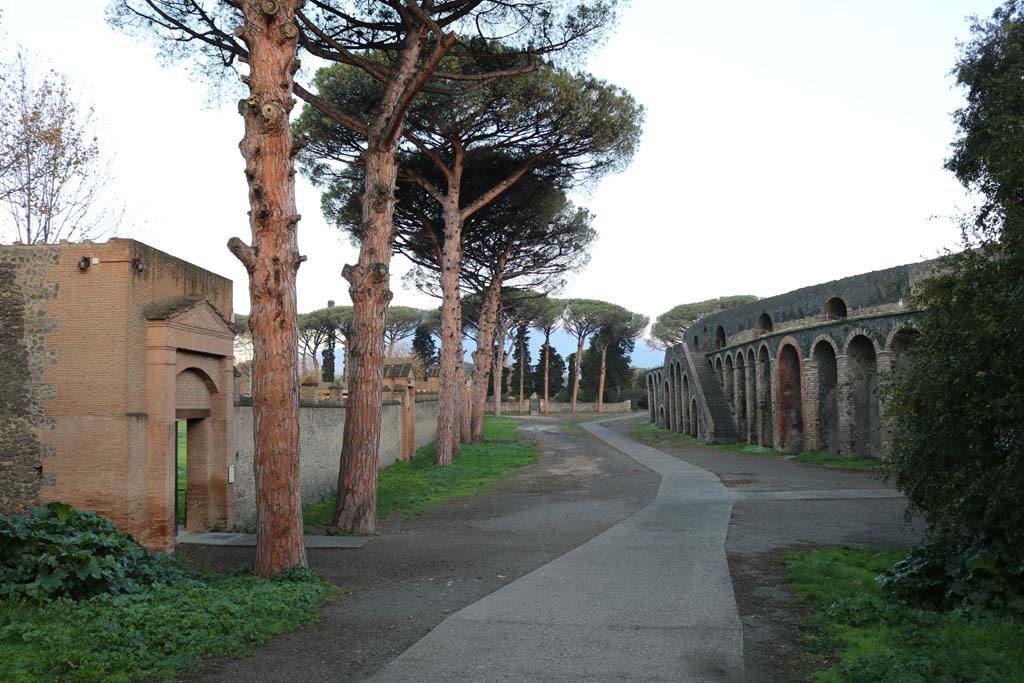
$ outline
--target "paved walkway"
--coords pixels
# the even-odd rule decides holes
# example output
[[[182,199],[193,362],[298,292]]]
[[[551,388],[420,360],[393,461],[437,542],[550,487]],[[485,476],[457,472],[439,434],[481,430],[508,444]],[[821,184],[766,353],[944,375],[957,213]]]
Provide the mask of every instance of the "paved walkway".
[[[581,427],[663,476],[657,497],[651,504],[584,544],[449,617],[375,677],[374,681],[717,681],[741,680],[743,664],[743,639],[725,553],[725,544],[733,502],[732,496],[715,475],[615,433],[594,422]]]
[[[179,544],[211,545],[218,546],[256,546],[256,534],[214,532],[204,533],[180,533],[175,540]],[[359,548],[370,542],[374,538],[370,536],[344,536],[304,535],[304,544],[306,548],[341,548],[350,549]]]

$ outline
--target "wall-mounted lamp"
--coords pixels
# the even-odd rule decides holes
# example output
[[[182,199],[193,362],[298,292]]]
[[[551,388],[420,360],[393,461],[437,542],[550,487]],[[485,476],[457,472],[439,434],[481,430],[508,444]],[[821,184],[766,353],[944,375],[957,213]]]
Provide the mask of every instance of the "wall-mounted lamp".
[[[140,273],[145,272],[146,266],[144,259],[140,256],[132,259],[131,264],[133,269]]]
[[[80,272],[84,272],[88,270],[90,266],[91,262],[90,257],[83,256],[77,261],[77,266]]]

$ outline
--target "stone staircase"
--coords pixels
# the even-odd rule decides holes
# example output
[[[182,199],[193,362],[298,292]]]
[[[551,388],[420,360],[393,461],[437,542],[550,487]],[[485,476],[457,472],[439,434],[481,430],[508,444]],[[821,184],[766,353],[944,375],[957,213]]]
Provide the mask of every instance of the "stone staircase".
[[[695,353],[691,357],[693,368],[701,385],[705,400],[714,424],[714,430],[713,439],[708,440],[716,443],[733,443],[738,441],[739,437],[734,413],[723,392],[716,373],[707,357],[701,353]]]

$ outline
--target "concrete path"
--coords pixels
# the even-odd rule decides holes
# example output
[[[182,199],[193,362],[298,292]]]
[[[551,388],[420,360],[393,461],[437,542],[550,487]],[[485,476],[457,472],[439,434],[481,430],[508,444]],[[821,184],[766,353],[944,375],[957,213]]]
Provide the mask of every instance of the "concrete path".
[[[256,546],[256,534],[212,532],[194,534],[182,533],[177,536],[176,542],[180,544],[212,545],[219,546]],[[369,536],[344,536],[304,535],[304,545],[308,548],[341,548],[350,549],[359,548],[370,542],[374,538]]]
[[[732,496],[715,475],[615,433],[593,422],[581,427],[663,476],[657,497],[651,504],[584,544],[449,617],[371,680],[380,681],[727,681],[742,679],[743,639],[725,553],[725,543],[732,507]]]

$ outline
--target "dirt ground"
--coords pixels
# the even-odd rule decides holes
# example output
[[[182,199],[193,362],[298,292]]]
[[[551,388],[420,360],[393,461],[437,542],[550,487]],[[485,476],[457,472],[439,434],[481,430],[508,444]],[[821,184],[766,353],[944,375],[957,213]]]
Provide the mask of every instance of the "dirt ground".
[[[446,502],[413,517],[392,517],[380,524],[380,536],[359,550],[309,550],[310,566],[340,588],[338,597],[323,608],[323,621],[273,641],[245,659],[210,662],[206,671],[185,680],[209,682],[358,681],[373,675],[449,615],[590,539],[647,505],[657,493],[660,477],[591,435],[563,432],[565,423],[593,420],[595,416],[520,418],[521,430],[539,446],[539,462],[498,483],[488,494]],[[741,499],[735,505],[726,549],[743,626],[746,667],[756,681],[802,681],[805,673],[795,670],[793,656],[803,615],[782,585],[779,557],[783,549],[816,545],[913,543],[921,526],[903,524],[903,504],[899,499],[793,501]],[[739,492],[884,488],[868,475],[817,468],[768,457],[739,456],[694,446],[664,451],[715,473]],[[253,560],[253,547],[181,546],[179,554],[198,565],[225,570]],[[613,428],[628,433],[634,420],[608,423]]]

